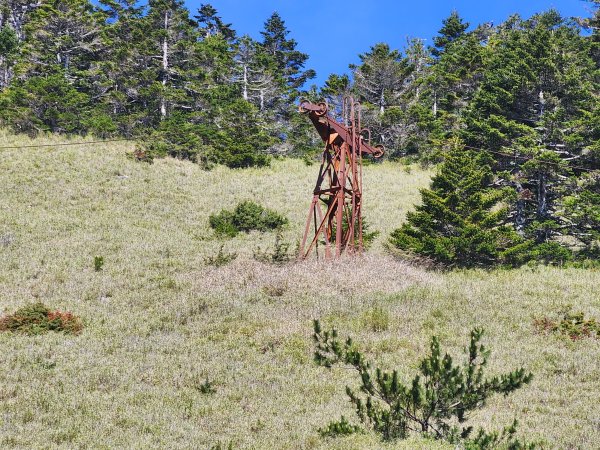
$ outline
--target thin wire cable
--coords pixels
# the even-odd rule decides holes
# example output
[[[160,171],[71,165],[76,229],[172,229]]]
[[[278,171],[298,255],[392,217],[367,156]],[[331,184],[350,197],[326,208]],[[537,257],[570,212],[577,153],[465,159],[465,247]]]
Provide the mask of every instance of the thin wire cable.
[[[135,139],[122,138],[122,139],[103,140],[91,141],[68,142],[64,143],[46,144],[20,145],[0,147],[0,150],[10,149],[31,148],[56,147],[67,146],[71,146],[103,143],[135,141]],[[522,156],[481,148],[466,145],[462,145],[466,148],[474,150],[484,151],[506,157],[511,158],[521,159],[525,161],[528,161],[534,158]],[[590,172],[594,172],[600,169],[594,169],[578,166],[569,166],[569,168]],[[545,164],[556,166],[561,166],[561,164],[548,161],[545,162]],[[516,152],[520,150],[510,148],[506,148]]]
[[[125,138],[121,139],[104,140],[90,141],[68,142],[63,143],[47,144],[18,145],[12,146],[8,146],[0,147],[0,150],[11,149],[30,148],[53,147],[70,146],[92,144],[116,142],[134,141],[136,139],[128,139]]]

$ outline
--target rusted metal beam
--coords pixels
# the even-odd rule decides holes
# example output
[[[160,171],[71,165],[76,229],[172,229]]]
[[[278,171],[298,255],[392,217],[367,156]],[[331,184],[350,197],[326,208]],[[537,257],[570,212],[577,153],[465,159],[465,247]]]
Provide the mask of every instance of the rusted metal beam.
[[[345,127],[328,115],[328,109],[325,103],[316,104],[306,101],[300,102],[299,111],[308,115],[325,145],[320,167],[300,249],[300,258],[304,259],[314,250],[318,257],[319,239],[322,238],[325,245],[325,257],[330,258],[333,249],[337,258],[344,252],[363,251],[362,220],[362,157],[366,154],[378,159],[384,155],[383,147],[378,146],[374,147],[364,141],[362,134],[366,131],[361,128],[360,105],[348,96],[343,105]],[[326,210],[324,215],[322,207]],[[311,221],[313,225],[311,232]]]

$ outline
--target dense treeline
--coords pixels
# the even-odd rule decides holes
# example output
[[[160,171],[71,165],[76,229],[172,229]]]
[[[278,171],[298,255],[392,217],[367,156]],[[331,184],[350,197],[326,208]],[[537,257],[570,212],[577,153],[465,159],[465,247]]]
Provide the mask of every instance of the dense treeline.
[[[204,164],[214,162],[237,166],[263,165],[268,162],[268,152],[285,151],[283,138],[294,125],[291,112],[302,85],[316,74],[311,70],[303,70],[308,56],[296,50],[296,42],[288,37],[289,32],[277,12],[266,20],[259,42],[247,36],[238,37],[230,24],[225,24],[211,5],[202,5],[194,16],[180,0],[151,0],[145,7],[132,0],[102,0],[97,7],[88,0],[3,0],[0,9],[0,79],[2,120],[19,132],[91,133],[101,137],[115,136],[144,137],[152,144],[154,151],[192,159]]]
[[[276,12],[266,20],[260,39],[238,35],[210,4],[202,5],[196,13],[189,12],[180,0],[150,0],[144,7],[132,0],[101,0],[96,7],[88,0],[0,0],[0,121],[19,132],[35,133],[40,131],[134,137],[144,141],[151,152],[192,159],[207,167],[216,162],[235,167],[266,165],[271,154],[302,156],[312,154],[321,144],[305,119],[294,112],[301,95],[314,100],[325,99],[335,114],[346,95],[354,95],[363,104],[363,122],[371,129],[374,140],[384,145],[390,158],[407,157],[427,163],[444,162],[430,189],[423,193],[423,204],[391,238],[397,247],[447,265],[520,264],[531,258],[565,261],[576,254],[597,257],[600,222],[600,0],[589,0],[590,17],[566,19],[553,10],[525,19],[515,15],[502,24],[470,26],[454,11],[443,23],[430,48],[420,39],[410,39],[401,51],[381,42],[359,56],[359,63],[350,66],[350,74],[331,74],[322,88],[303,89],[315,73],[304,66],[309,56],[298,51],[281,17]]]

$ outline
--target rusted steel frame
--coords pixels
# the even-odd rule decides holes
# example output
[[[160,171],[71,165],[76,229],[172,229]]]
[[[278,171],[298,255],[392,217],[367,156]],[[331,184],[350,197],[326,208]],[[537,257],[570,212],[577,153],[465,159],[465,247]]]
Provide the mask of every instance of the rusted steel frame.
[[[351,115],[352,146],[351,151],[352,179],[352,191],[351,210],[350,217],[347,218],[348,222],[348,236],[346,243],[346,247],[347,249],[350,242],[350,249],[354,251],[355,241],[356,206],[356,195],[357,187],[355,186],[356,176],[356,157],[357,153],[361,153],[361,144],[359,136],[356,131],[356,119],[355,102],[350,98],[351,108],[350,107]],[[358,227],[358,233],[361,233],[360,227]]]
[[[325,237],[326,252],[325,256],[329,257],[332,244],[335,244],[335,256],[340,256],[343,251],[354,252],[363,248],[362,221],[362,154],[369,154],[376,158],[383,155],[382,149],[371,146],[369,134],[369,143],[364,143],[361,123],[360,104],[348,97],[343,99],[342,114],[343,126],[327,115],[327,104],[313,104],[305,101],[301,103],[300,110],[308,115],[325,144],[322,160],[305,229],[305,234],[302,241],[300,257],[306,257],[314,250],[319,255],[318,245],[321,234]],[[314,236],[307,247],[311,218],[314,224]],[[321,207],[321,202],[325,203],[326,211],[324,216]],[[347,228],[344,232],[343,223],[346,219]]]
[[[323,230],[323,228],[325,224],[328,220],[330,215],[337,205],[337,202],[333,201],[330,205],[326,214],[322,220],[308,248],[305,253],[305,258],[310,253],[313,247],[316,243],[320,234]]]
[[[324,230],[323,232],[325,240],[325,247],[326,245],[325,254],[325,258],[327,259],[331,257],[331,249],[330,240],[327,232]],[[322,211],[319,204],[316,207],[318,212],[319,218],[319,219],[322,223],[324,220]],[[318,241],[315,245],[316,246],[318,245]],[[315,228],[316,226],[316,219],[315,221]],[[318,255],[318,251],[317,249],[317,253]]]
[[[316,234],[316,212],[315,207],[318,207],[319,195],[314,191],[313,199],[309,210],[304,233],[303,239],[299,250],[299,255],[303,258],[305,257],[304,250],[308,236],[310,227],[311,219],[311,215],[314,215],[315,229],[315,236]],[[315,191],[322,183],[325,173],[327,169],[331,163],[331,159],[327,156],[327,146],[322,156],[321,163],[317,180]]]
[[[362,167],[363,169],[362,160],[362,151],[357,154],[358,159],[357,182],[357,187],[359,194],[357,201],[357,206],[356,206],[358,218],[358,225],[360,232],[358,238],[358,249],[360,253],[364,250],[363,233],[362,200],[363,202],[362,189],[363,188],[362,181],[363,176]],[[358,114],[356,125],[358,132],[359,138],[362,143],[362,114],[359,102],[356,102],[356,107]],[[367,130],[369,134],[368,146],[370,147],[371,141],[371,134],[370,130]]]
[[[304,112],[309,112],[309,116],[315,127],[325,142],[331,134],[331,128],[335,131],[344,142],[353,142],[352,135],[348,129],[338,123],[333,119],[325,115],[327,111],[325,103],[313,104],[307,101],[303,101],[300,106],[300,110]],[[382,154],[382,150],[364,143],[361,139],[358,147],[361,153],[377,156]],[[360,103],[352,101],[349,108],[353,108]]]

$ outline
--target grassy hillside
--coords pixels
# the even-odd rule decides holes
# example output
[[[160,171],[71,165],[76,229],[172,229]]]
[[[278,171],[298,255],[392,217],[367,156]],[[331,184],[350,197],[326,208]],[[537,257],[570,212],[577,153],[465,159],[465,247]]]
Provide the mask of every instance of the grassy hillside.
[[[86,320],[83,334],[74,337],[54,334],[32,337],[0,333],[0,447],[207,448],[219,442],[239,448],[444,448],[438,444],[416,439],[386,447],[373,434],[324,441],[315,430],[343,414],[354,418],[342,384],[355,382],[350,371],[339,368],[330,372],[313,364],[311,353],[311,319],[317,317],[351,335],[368,355],[386,367],[398,367],[405,378],[413,374],[432,334],[439,334],[444,348],[459,356],[473,326],[486,328],[485,343],[493,349],[489,371],[495,373],[522,365],[535,373],[534,382],[508,398],[496,398],[472,420],[477,425],[499,428],[519,417],[521,434],[546,443],[546,448],[594,448],[600,441],[600,342],[536,334],[533,318],[555,313],[566,305],[600,319],[599,270],[526,268],[517,271],[429,273],[386,256],[381,244],[418,199],[418,188],[427,185],[430,174],[414,167],[409,173],[397,164],[365,167],[365,212],[373,230],[382,231],[374,247],[364,259],[325,264],[313,261],[281,267],[266,266],[251,259],[256,246],[273,246],[274,234],[251,234],[224,241],[216,240],[208,227],[208,215],[248,198],[284,213],[291,220],[284,239],[294,244],[300,235],[317,169],[296,161],[275,161],[270,169],[236,171],[219,168],[206,173],[192,163],[165,158],[152,165],[136,163],[125,156],[131,145],[110,144],[0,150],[0,312],[7,312],[38,299],[52,307],[72,311]],[[205,266],[204,257],[215,254],[221,245],[241,255],[230,265],[220,268]],[[0,134],[0,146],[31,143],[25,139]],[[215,380],[216,394],[203,394],[199,388],[206,379]],[[104,270],[94,271],[94,256],[104,256]],[[350,267],[359,267],[359,276],[351,274]],[[348,274],[346,279],[334,279],[339,272]]]

